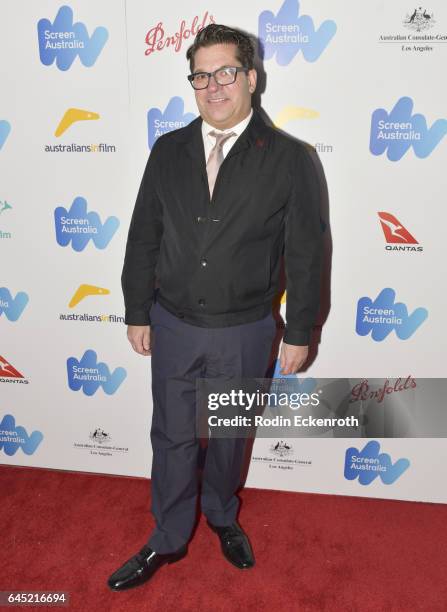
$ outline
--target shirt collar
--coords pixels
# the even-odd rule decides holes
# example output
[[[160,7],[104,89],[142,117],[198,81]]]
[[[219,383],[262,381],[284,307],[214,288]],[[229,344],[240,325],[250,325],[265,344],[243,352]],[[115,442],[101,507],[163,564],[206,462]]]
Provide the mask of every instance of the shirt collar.
[[[251,108],[250,112],[247,117],[240,122],[234,126],[225,130],[220,130],[212,126],[204,120],[202,120],[202,134],[204,138],[207,137],[209,138],[209,132],[213,130],[219,133],[235,132],[237,138],[240,136],[247,126],[253,114],[253,108]]]

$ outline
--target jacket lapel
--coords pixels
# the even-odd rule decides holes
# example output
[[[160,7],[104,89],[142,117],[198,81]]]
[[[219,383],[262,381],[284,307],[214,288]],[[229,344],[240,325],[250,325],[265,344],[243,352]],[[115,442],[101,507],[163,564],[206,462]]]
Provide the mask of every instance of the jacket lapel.
[[[230,203],[219,197],[222,186],[222,177],[225,173],[225,167],[233,157],[243,152],[247,153],[250,148],[263,147],[266,143],[268,135],[268,129],[258,111],[254,109],[253,115],[248,125],[236,141],[226,156],[219,171],[213,193],[213,201],[210,200],[204,146],[202,134],[202,117],[198,117],[177,134],[177,138],[184,147],[185,152],[191,161],[195,169],[200,175],[200,183],[203,188],[203,195],[206,199],[208,208],[207,215],[209,221],[206,231],[204,249],[208,246],[222,226],[221,220],[225,214],[226,208]],[[198,202],[202,198],[194,198]]]

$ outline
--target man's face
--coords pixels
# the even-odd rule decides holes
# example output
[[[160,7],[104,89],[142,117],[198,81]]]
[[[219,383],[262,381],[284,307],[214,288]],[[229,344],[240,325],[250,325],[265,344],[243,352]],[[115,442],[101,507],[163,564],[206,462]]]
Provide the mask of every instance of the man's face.
[[[196,101],[201,117],[212,126],[222,130],[230,128],[240,122],[249,114],[251,107],[251,96],[256,86],[256,72],[254,68],[247,73],[238,72],[234,83],[224,86],[216,84],[215,80],[212,76],[207,89],[195,90]],[[194,65],[194,72],[212,72],[224,66],[241,66],[241,62],[236,59],[236,52],[237,48],[235,44],[216,44],[211,46],[199,48],[195,54]]]

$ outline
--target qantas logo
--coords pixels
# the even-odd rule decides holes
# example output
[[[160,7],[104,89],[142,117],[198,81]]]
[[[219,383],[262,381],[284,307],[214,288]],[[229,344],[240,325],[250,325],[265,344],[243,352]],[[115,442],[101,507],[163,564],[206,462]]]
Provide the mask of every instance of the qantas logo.
[[[24,383],[28,384],[29,381],[25,379],[22,373],[20,372],[10,363],[3,357],[0,354],[0,382]]]
[[[378,214],[387,245],[385,247],[386,250],[393,251],[406,251],[419,252],[423,251],[423,247],[419,245],[418,241],[416,239],[400,222],[395,216],[387,212],[378,212]]]

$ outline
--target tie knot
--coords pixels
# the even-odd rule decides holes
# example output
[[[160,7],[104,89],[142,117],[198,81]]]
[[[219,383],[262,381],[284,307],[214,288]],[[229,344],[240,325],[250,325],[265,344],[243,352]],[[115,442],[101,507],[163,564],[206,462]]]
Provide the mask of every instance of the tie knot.
[[[234,136],[236,136],[236,132],[217,132],[213,130],[209,132],[209,135],[215,138],[215,147],[218,148],[222,148],[226,140]]]

